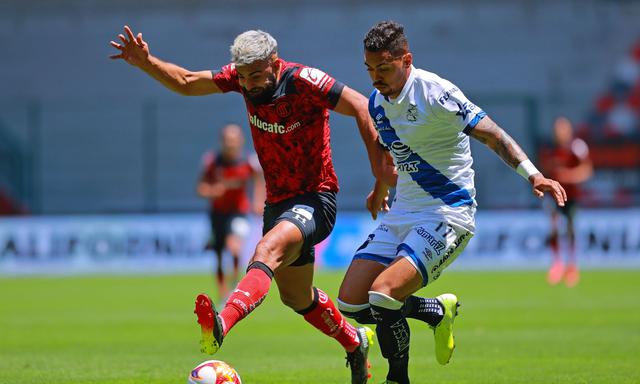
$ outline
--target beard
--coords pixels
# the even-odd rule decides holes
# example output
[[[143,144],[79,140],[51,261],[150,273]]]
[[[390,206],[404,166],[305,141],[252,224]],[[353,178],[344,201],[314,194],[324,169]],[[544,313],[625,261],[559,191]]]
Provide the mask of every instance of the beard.
[[[264,87],[258,88],[254,88],[250,91],[243,87],[243,92],[246,98],[254,105],[266,104],[271,102],[276,89],[276,79],[275,75],[270,75]]]

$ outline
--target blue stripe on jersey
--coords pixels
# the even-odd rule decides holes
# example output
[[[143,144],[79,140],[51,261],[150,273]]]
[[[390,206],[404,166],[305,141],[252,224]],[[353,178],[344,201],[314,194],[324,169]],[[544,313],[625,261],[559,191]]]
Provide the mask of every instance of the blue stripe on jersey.
[[[428,277],[426,268],[424,264],[420,258],[416,256],[415,252],[410,246],[405,243],[398,244],[397,250],[398,254],[401,251],[405,251],[408,255],[413,261],[418,268],[421,274],[423,282],[423,287],[427,285],[428,281]]]
[[[479,122],[481,120],[488,115],[483,111],[478,112],[476,115],[463,130],[465,134],[469,135],[472,129],[476,127],[476,126]]]
[[[369,104],[369,112],[375,123],[377,131],[385,145],[396,155],[397,167],[401,168],[404,167],[415,182],[426,192],[435,198],[441,199],[446,204],[453,207],[468,205],[473,205],[473,200],[467,190],[457,185],[413,151],[406,144],[402,143],[395,130],[391,125],[389,119],[385,116],[385,112],[382,106],[374,107],[374,103],[376,92],[375,90],[370,97]]]

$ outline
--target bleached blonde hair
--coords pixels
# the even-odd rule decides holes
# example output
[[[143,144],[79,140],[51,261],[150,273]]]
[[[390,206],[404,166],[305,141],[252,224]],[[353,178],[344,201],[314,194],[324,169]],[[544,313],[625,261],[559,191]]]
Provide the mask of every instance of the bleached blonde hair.
[[[277,54],[277,42],[269,33],[259,30],[249,30],[237,36],[230,48],[231,56],[231,61],[237,65],[247,65],[257,61],[270,59],[275,54]]]

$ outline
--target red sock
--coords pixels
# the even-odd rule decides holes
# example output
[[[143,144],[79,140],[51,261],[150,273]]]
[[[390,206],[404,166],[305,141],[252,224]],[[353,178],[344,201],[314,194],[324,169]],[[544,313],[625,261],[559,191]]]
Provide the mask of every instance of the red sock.
[[[345,319],[335,306],[329,297],[321,289],[314,288],[314,301],[309,309],[298,312],[303,315],[306,321],[325,334],[335,339],[349,352],[353,351],[360,343],[357,334],[356,328],[348,322]]]
[[[271,277],[264,271],[258,268],[251,268],[244,277],[238,284],[236,288],[230,296],[222,311],[219,314],[223,324],[223,332],[225,336],[233,326],[245,317],[257,307],[265,298],[269,290],[271,282]]]

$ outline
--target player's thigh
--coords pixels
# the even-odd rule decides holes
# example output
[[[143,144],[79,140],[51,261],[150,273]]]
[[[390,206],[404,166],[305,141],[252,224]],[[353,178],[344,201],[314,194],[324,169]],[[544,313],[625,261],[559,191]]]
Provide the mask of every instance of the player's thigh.
[[[385,270],[386,266],[376,261],[361,259],[353,259],[344,277],[339,290],[339,299],[345,303],[355,305],[368,303],[368,293],[373,283],[380,273]]]
[[[399,257],[378,276],[372,284],[370,290],[384,294],[400,301],[404,301],[409,296],[421,288],[423,281],[422,275],[408,259],[404,257]]]
[[[282,267],[275,271],[274,276],[280,295],[281,301],[286,305],[297,311],[307,308],[311,305],[313,298],[313,282],[314,268],[313,264],[307,264],[302,266],[290,266]]]

